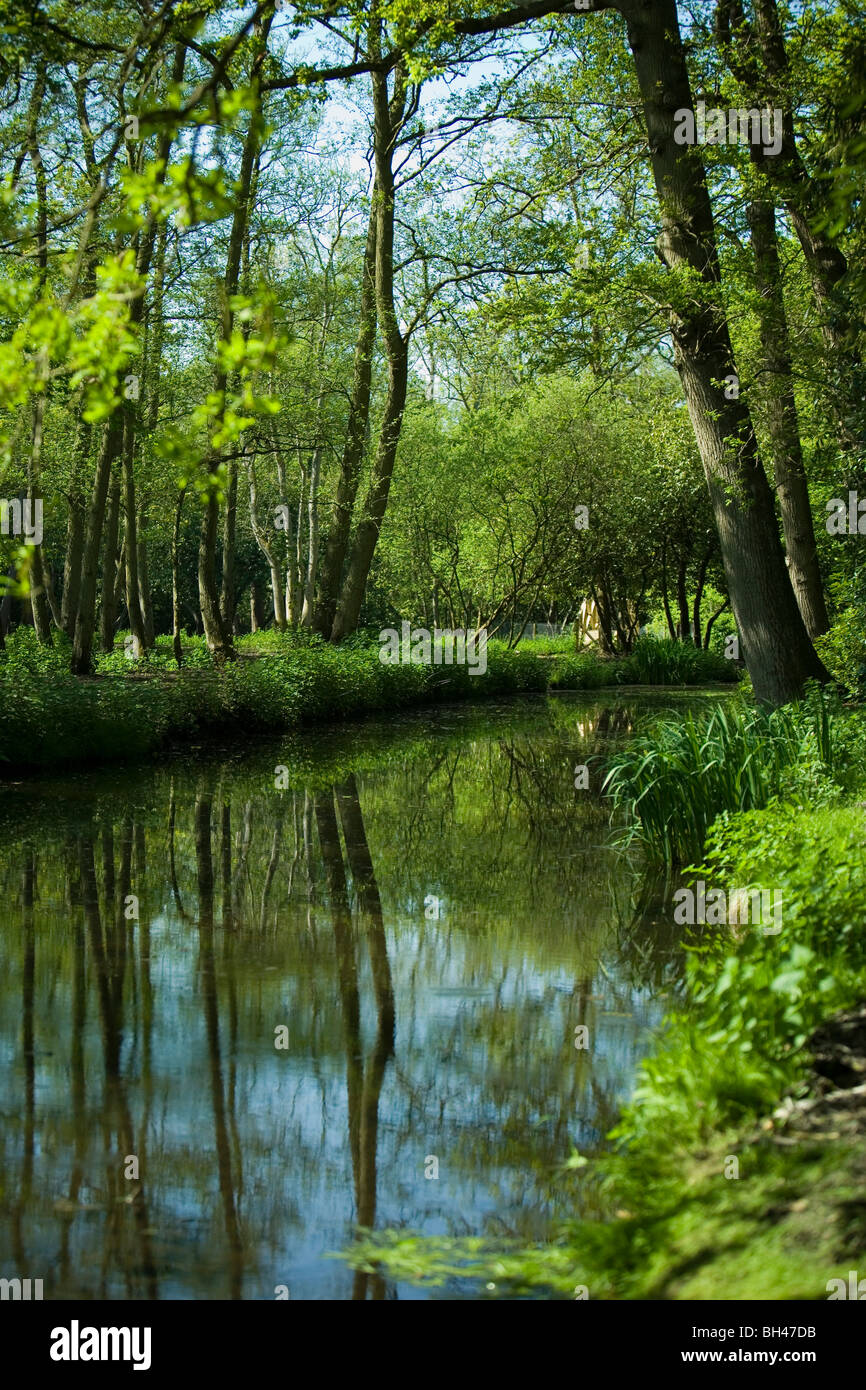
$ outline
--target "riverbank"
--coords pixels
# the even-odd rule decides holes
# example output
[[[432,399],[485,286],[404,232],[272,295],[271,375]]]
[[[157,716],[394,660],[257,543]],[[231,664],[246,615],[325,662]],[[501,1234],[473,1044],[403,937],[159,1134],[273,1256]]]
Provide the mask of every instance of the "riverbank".
[[[778,893],[784,915],[780,931],[705,925],[684,928],[689,958],[685,983],[611,1137],[613,1149],[601,1157],[573,1152],[560,1181],[573,1184],[575,1210],[586,1211],[592,1193],[608,1211],[606,1219],[579,1219],[560,1229],[550,1243],[530,1249],[461,1242],[425,1242],[404,1231],[369,1239],[352,1259],[371,1269],[379,1261],[393,1276],[434,1281],[474,1275],[503,1292],[524,1291],[607,1299],[822,1299],[847,1296],[850,1270],[863,1269],[866,1163],[866,787],[866,716],[813,694],[813,708],[802,716],[800,755],[783,768],[768,750],[744,749],[744,762],[775,764],[780,775],[767,790],[767,803],[742,812],[723,808],[704,839],[703,862],[672,883],[659,917],[672,916],[676,885],[701,878],[731,895],[746,885]],[[673,737],[671,723],[645,741],[638,740],[626,753],[636,771]],[[668,827],[658,846],[682,841],[681,829]],[[828,737],[806,738],[810,718]],[[685,803],[670,814],[685,816]]]
[[[125,657],[122,635],[113,653],[99,659],[94,677],[81,679],[68,674],[69,652],[59,638],[53,648],[39,647],[31,630],[13,633],[0,660],[0,765],[11,769],[134,760],[172,744],[209,734],[281,732],[313,723],[335,722],[393,710],[551,690],[591,690],[635,684],[694,686],[737,678],[735,669],[721,657],[679,644],[642,638],[631,657],[607,660],[569,651],[567,641],[536,642],[510,649],[504,642],[489,641],[484,675],[465,665],[382,664],[378,642],[362,636],[335,647],[308,637],[272,632],[238,639],[238,661],[216,669],[201,639],[187,639],[183,667],[178,671],[168,638],[161,638],[146,661],[130,662]]]
[[[784,920],[777,936],[749,930],[733,942],[729,930],[694,940],[684,1008],[671,1016],[657,1052],[644,1064],[635,1095],[615,1133],[620,1150],[600,1166],[622,1216],[599,1242],[619,1252],[615,1275],[607,1261],[594,1263],[591,1276],[600,1296],[634,1298],[824,1299],[831,1281],[861,1265],[866,1231],[864,1139],[866,1135],[866,855],[866,813],[862,805],[824,796],[820,805],[780,803],[718,822],[709,837],[704,872],[733,891],[734,884],[770,885],[782,898]]]

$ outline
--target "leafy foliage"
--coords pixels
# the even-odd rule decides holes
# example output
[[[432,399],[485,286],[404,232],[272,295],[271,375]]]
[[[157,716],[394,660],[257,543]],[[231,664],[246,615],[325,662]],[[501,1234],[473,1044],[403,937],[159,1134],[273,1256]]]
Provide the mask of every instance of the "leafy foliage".
[[[649,735],[635,741],[613,758],[604,783],[616,809],[624,811],[629,821],[628,837],[641,839],[652,858],[667,863],[687,863],[700,857],[708,830],[719,814],[764,807],[772,798],[802,786],[832,797],[839,794],[833,783],[833,775],[842,776],[836,736],[842,717],[834,697],[814,687],[802,702],[774,710],[743,705],[719,706],[706,716],[686,715],[682,720],[663,722]]]

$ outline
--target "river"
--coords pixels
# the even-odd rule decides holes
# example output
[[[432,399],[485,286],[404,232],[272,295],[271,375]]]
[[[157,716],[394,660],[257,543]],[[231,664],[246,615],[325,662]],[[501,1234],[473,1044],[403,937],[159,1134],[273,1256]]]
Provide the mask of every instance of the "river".
[[[557,1221],[599,1201],[564,1164],[575,1148],[587,1156],[599,1150],[682,976],[682,954],[657,884],[644,873],[638,853],[614,848],[600,785],[604,755],[648,719],[701,697],[623,691],[442,708],[253,743],[243,737],[179,750],[142,766],[72,771],[1,783],[3,928],[0,934],[0,1177],[0,1277],[42,1278],[45,1299],[355,1299],[479,1296],[464,1284],[431,1290],[355,1272],[333,1253],[350,1248],[357,1226],[530,1241],[545,1240]]]

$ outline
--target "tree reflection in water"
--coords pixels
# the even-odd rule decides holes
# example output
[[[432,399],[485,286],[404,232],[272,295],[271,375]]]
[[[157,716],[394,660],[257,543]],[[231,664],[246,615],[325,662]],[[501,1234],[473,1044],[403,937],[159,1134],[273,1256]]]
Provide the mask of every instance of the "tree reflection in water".
[[[269,1298],[285,1283],[296,1297],[379,1298],[410,1292],[322,1257],[349,1246],[355,1229],[386,1225],[423,1231],[543,1239],[552,1222],[599,1199],[562,1177],[561,1165],[575,1144],[585,1153],[603,1142],[681,967],[679,940],[666,917],[665,892],[642,877],[639,864],[608,848],[608,810],[599,795],[600,764],[611,741],[627,736],[636,716],[630,705],[512,704],[485,716],[446,710],[433,731],[413,721],[211,757],[10,789],[1,811],[6,844],[0,883],[9,910],[0,942],[0,1031],[8,1059],[2,1099],[0,1276],[44,1278],[46,1298]],[[576,792],[571,771],[578,760],[594,768],[589,791]],[[273,767],[289,759],[291,789],[275,792]],[[439,1156],[439,1181],[424,1178],[426,1155]],[[587,1028],[591,1046],[574,1049],[575,1027]],[[288,1049],[273,1046],[278,1024],[288,1027]]]

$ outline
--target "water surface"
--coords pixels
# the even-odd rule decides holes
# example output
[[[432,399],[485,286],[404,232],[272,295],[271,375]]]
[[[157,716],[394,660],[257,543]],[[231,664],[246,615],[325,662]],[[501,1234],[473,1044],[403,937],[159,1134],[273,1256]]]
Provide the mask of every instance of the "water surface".
[[[272,1299],[281,1285],[293,1300],[444,1296],[353,1271],[327,1253],[347,1249],[358,1226],[542,1241],[555,1223],[598,1200],[561,1167],[575,1148],[590,1155],[602,1145],[679,978],[682,955],[637,857],[609,847],[608,807],[599,796],[603,755],[639,723],[682,699],[618,693],[448,708],[253,744],[243,739],[187,749],[142,767],[104,769],[1,783],[0,1068],[0,1277],[43,1278],[46,1298]],[[589,789],[575,789],[575,767],[589,765]]]

